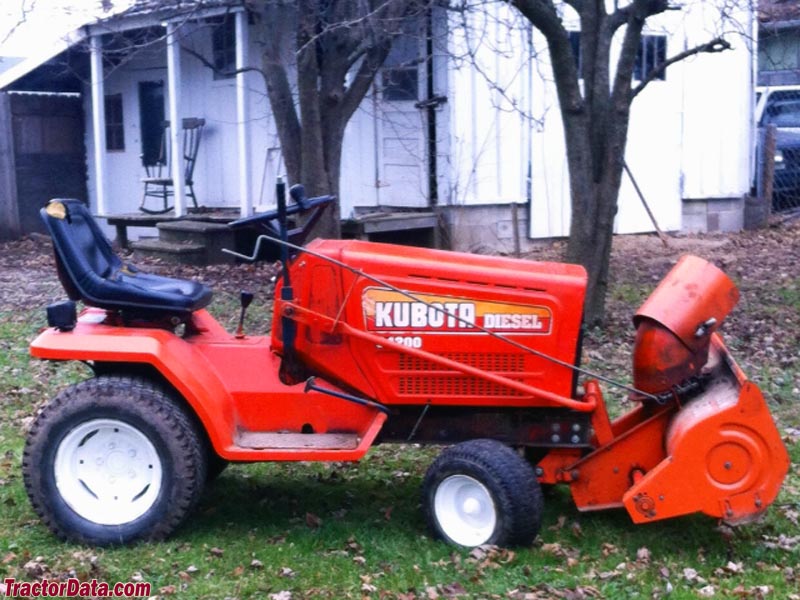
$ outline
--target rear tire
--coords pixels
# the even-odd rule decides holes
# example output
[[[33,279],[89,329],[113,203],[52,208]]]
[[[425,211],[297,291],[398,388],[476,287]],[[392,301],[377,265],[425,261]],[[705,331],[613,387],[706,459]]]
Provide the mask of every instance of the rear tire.
[[[202,437],[190,417],[163,389],[143,379],[114,376],[101,376],[69,387],[56,396],[37,417],[28,436],[23,456],[23,473],[26,490],[34,509],[58,537],[92,545],[126,544],[140,539],[153,540],[163,539],[177,528],[197,502],[206,478],[206,455]]]
[[[468,547],[490,544],[502,546],[519,545],[530,545],[540,529],[543,509],[543,499],[539,484],[532,467],[512,449],[497,441],[487,439],[464,442],[443,451],[430,467],[423,482],[422,501],[426,519],[437,536],[453,544]]]

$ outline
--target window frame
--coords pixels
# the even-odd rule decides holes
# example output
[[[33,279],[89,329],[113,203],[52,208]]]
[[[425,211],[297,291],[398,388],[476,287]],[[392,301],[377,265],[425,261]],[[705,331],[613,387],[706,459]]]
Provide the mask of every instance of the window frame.
[[[124,113],[123,93],[117,93],[115,94],[105,94],[104,99],[105,129],[105,148],[107,152],[125,152]]]
[[[667,35],[663,34],[646,34],[642,33],[634,66],[632,79],[635,81],[643,81],[649,77],[656,67],[667,61]],[[651,78],[655,81],[666,81],[666,70],[665,68]]]
[[[220,80],[230,79],[235,77],[236,61],[236,49],[237,41],[236,36],[235,15],[227,14],[222,17],[214,20],[211,32],[211,56],[213,67],[213,80]]]

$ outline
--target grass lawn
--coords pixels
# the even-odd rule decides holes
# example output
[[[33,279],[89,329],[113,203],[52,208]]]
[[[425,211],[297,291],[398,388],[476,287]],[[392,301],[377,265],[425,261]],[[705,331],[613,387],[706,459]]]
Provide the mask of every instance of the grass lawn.
[[[149,582],[158,598],[374,598],[378,599],[483,598],[753,598],[800,599],[800,391],[800,278],[798,270],[800,227],[780,233],[744,234],[711,245],[702,237],[690,250],[721,263],[742,287],[742,301],[725,327],[726,339],[746,372],[762,386],[794,462],[779,498],[759,522],[732,529],[699,515],[641,526],[633,525],[624,511],[580,514],[564,488],[546,489],[544,526],[532,548],[459,550],[429,537],[419,506],[420,483],[438,449],[413,446],[376,447],[360,463],[318,463],[233,465],[208,487],[198,509],[168,541],[109,549],[76,546],[56,540],[33,513],[23,489],[20,464],[25,431],[37,407],[67,383],[85,378],[89,371],[80,365],[47,363],[29,359],[26,345],[44,323],[45,296],[60,297],[50,265],[24,277],[51,282],[33,301],[14,300],[12,289],[21,286],[7,275],[16,255],[20,262],[37,259],[29,244],[1,244],[0,287],[9,288],[0,301],[0,580],[67,579]],[[591,332],[585,348],[585,363],[622,379],[628,377],[632,331],[629,317],[684,247],[658,253],[657,239],[632,237],[615,248],[615,278],[609,300],[609,323],[602,331]],[[254,274],[245,267],[234,267],[228,277],[217,268],[189,272],[214,281],[222,290],[211,310],[229,326],[235,321],[234,294],[240,279]],[[265,294],[250,310],[253,323],[269,304]],[[787,253],[776,251],[789,238]]]

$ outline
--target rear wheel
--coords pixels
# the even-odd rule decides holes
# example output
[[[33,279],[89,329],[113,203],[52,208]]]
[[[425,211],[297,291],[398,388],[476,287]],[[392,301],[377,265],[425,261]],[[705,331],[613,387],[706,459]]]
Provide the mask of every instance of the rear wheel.
[[[472,440],[452,447],[444,451],[429,468],[423,484],[423,506],[428,523],[438,536],[454,544],[470,547],[486,544],[506,545],[530,545],[540,529],[543,504],[541,490],[532,467],[509,447],[495,440]]]
[[[28,436],[23,457],[23,471],[26,490],[34,508],[51,530],[60,537],[94,545],[123,544],[139,539],[161,539],[173,532],[197,502],[206,477],[206,456],[201,438],[191,418],[164,390],[144,380],[113,376],[104,376],[69,387],[58,395],[37,417]]]

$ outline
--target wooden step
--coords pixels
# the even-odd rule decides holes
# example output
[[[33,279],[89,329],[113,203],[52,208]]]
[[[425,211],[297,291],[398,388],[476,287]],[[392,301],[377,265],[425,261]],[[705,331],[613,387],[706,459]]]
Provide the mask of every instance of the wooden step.
[[[224,224],[194,220],[182,220],[158,223],[159,239],[167,243],[190,244],[202,245],[205,249],[205,256],[206,264],[232,264],[235,258],[221,251],[224,248],[235,248],[235,232]]]
[[[231,245],[233,242],[234,232],[226,224],[193,220],[181,220],[179,221],[171,221],[159,222],[156,226],[159,231],[159,238],[165,241],[178,242],[182,243],[188,241],[199,243],[210,237],[222,237],[230,240]]]
[[[160,259],[166,262],[174,264],[187,264],[201,266],[206,264],[206,248],[201,244],[190,244],[167,242],[159,239],[151,238],[145,238],[130,243],[130,247],[139,255],[143,255]]]
[[[360,440],[358,434],[340,433],[311,433],[257,432],[248,431],[239,433],[236,438],[236,445],[243,448],[260,449],[284,449],[345,450],[357,449]]]

